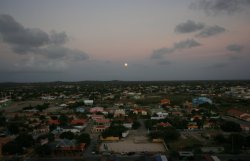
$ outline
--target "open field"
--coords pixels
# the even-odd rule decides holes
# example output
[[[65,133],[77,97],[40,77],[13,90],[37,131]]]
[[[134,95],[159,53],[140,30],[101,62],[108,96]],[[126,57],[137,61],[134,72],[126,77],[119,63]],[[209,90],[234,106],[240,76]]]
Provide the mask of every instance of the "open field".
[[[133,152],[155,152],[153,153],[162,152],[166,152],[166,150],[163,144],[161,143],[153,143],[149,142],[141,143],[134,143],[134,141],[130,140],[124,140],[126,141],[112,142],[105,142],[101,144],[100,149],[101,152],[106,151],[104,147],[104,143],[107,147],[107,150],[112,152],[121,153],[126,152],[124,153]]]

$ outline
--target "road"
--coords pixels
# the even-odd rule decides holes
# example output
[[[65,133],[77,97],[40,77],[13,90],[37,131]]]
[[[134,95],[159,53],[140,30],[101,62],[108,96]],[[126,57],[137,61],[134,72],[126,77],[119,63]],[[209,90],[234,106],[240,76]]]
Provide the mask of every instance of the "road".
[[[250,126],[250,122],[245,121],[241,120],[228,116],[222,116],[222,119],[225,120],[234,122],[240,124]]]

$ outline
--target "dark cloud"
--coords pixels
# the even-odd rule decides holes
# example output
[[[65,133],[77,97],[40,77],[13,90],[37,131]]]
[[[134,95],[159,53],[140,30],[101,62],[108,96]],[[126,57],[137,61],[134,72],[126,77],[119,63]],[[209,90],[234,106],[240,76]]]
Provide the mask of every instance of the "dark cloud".
[[[248,0],[196,0],[195,2],[191,3],[191,8],[195,9],[199,9],[203,10],[209,15],[215,15],[221,13],[223,13],[232,14],[236,12],[240,12],[250,7],[250,1]]]
[[[164,57],[164,55],[170,54],[176,51],[177,50],[186,49],[196,47],[201,45],[200,43],[192,39],[186,39],[188,40],[181,41],[174,44],[173,47],[169,48],[162,48],[154,50],[151,56],[151,59],[160,59]]]
[[[224,28],[216,25],[214,26],[207,27],[205,28],[196,35],[198,37],[203,37],[203,38],[217,35],[218,34],[225,32],[227,30]]]
[[[57,33],[56,31],[52,31],[50,37],[50,42],[56,45],[59,45],[64,44],[68,41],[69,41],[68,37],[65,32],[63,32]]]
[[[198,31],[204,28],[206,26],[202,23],[197,23],[191,20],[187,20],[186,22],[178,24],[175,29],[175,32],[180,33],[189,33]]]
[[[81,51],[64,47],[63,46],[69,39],[65,32],[59,32],[53,31],[49,34],[39,29],[27,28],[15,21],[15,19],[9,15],[0,15],[0,33],[2,36],[3,42],[7,43],[15,53],[20,54],[30,54],[41,55],[49,59],[67,59],[71,61],[85,60],[89,58],[87,54]]]
[[[49,43],[49,35],[39,29],[35,29],[25,28],[20,24],[13,19],[14,18],[9,15],[0,15],[0,32],[3,38],[3,41],[11,45],[19,51],[19,47],[22,54],[24,52],[27,50],[28,52],[30,49],[30,48],[43,46]]]
[[[152,59],[161,59],[163,56],[174,52],[174,49],[172,48],[162,48],[154,50],[151,56]]]
[[[37,53],[51,59],[65,59],[75,61],[79,61],[84,60],[89,58],[87,54],[81,51],[73,49],[71,49],[61,46],[55,45],[51,45],[45,48],[38,48],[33,50],[33,52]]]
[[[228,50],[234,52],[241,52],[243,48],[243,46],[238,44],[231,44],[226,47],[227,49]]]

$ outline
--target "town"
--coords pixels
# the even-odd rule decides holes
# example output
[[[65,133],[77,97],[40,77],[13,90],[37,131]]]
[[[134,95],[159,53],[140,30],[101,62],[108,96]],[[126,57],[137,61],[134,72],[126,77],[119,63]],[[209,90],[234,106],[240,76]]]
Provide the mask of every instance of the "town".
[[[22,83],[0,83],[0,159],[8,161],[23,160],[27,161],[46,160],[119,161],[182,161],[186,160],[193,161],[249,161],[250,153],[250,81],[141,81],[129,82],[123,81],[85,81],[81,82]]]

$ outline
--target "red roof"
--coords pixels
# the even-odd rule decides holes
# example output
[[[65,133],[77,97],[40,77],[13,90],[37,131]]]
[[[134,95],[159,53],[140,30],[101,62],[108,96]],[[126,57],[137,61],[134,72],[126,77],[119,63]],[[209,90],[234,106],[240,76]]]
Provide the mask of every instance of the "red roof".
[[[166,104],[170,104],[170,100],[168,99],[162,99],[161,102],[162,105]]]
[[[235,117],[239,117],[243,114],[245,113],[243,112],[242,112],[236,109],[230,109],[229,111],[228,109],[228,113],[227,111],[228,115],[230,115]]]
[[[99,119],[95,121],[98,123],[109,123],[111,121],[108,119]]]
[[[48,123],[50,125],[59,125],[60,124],[59,120],[49,120]]]
[[[73,120],[72,119],[71,124],[76,125],[82,124],[80,125],[82,125],[86,123],[86,120],[82,119],[76,119],[78,120]]]
[[[161,122],[157,125],[160,126],[164,127],[168,127],[172,126],[170,123],[166,122],[167,123]]]

